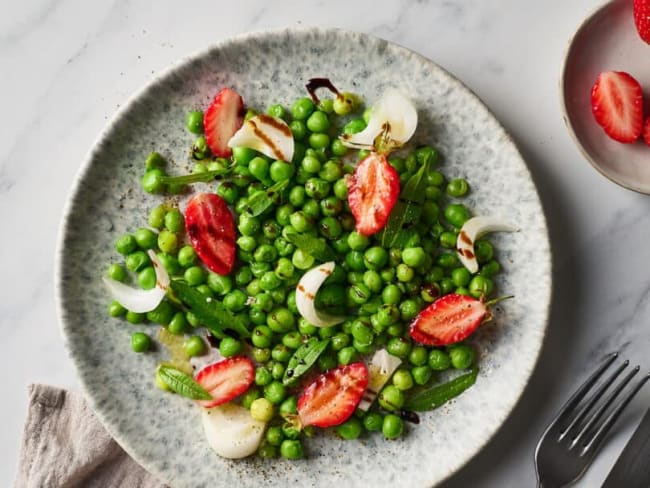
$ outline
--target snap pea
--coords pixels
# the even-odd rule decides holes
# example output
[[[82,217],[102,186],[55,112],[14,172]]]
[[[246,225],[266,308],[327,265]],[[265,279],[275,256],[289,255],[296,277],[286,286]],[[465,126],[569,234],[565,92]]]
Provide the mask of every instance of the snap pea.
[[[457,396],[470,387],[475,383],[478,373],[478,368],[474,367],[470,371],[455,378],[445,383],[438,384],[415,395],[408,400],[405,405],[405,409],[416,411],[425,411],[434,409],[442,405]]]
[[[310,369],[327,347],[330,341],[329,339],[318,340],[314,336],[298,348],[290,359],[282,380],[283,384],[287,386],[292,386],[296,384],[298,379]]]
[[[259,191],[255,193],[250,197],[245,211],[252,216],[259,216],[276,203],[276,196],[285,190],[289,183],[289,178],[278,182],[269,187],[266,191]]]

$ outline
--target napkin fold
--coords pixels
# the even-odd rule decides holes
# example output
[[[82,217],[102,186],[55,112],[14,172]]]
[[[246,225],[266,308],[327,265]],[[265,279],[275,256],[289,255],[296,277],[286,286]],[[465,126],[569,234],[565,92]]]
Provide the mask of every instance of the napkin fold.
[[[132,459],[109,435],[80,394],[45,385],[36,384],[28,386],[29,407],[20,450],[16,488],[102,487],[162,488],[166,487]]]

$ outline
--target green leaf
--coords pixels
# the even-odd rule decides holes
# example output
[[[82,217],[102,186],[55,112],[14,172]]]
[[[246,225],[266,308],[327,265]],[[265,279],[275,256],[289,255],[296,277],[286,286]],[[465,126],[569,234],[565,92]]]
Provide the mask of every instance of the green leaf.
[[[231,172],[231,167],[217,170],[178,176],[162,176],[160,179],[163,184],[174,185],[182,185],[203,182],[207,183],[212,181]]]
[[[309,235],[299,233],[295,231],[284,232],[283,235],[287,241],[293,244],[304,252],[312,256],[319,261],[324,262],[335,260],[336,254],[332,248],[322,239]]]
[[[190,376],[183,372],[169,365],[161,364],[158,368],[158,372],[159,378],[173,390],[173,391],[182,396],[194,400],[211,400],[213,397],[199,384]]]
[[[381,236],[381,242],[383,247],[392,247],[398,244],[396,240],[401,230],[408,227],[418,221],[422,210],[421,206],[425,199],[426,180],[426,176],[429,171],[434,158],[430,155],[426,155],[424,160],[418,171],[409,178],[400,193],[398,200],[392,210],[386,225]]]
[[[283,377],[283,384],[286,386],[292,386],[296,384],[298,379],[308,371],[314,364],[327,347],[329,343],[329,339],[325,339],[320,341],[313,337],[298,348],[290,359]]]
[[[227,309],[219,302],[216,299],[206,296],[189,285],[179,280],[171,280],[170,287],[178,299],[185,304],[203,325],[214,335],[219,338],[225,337],[225,330],[229,329],[236,333],[242,338],[250,337],[250,332],[242,320]]]
[[[277,195],[286,189],[289,183],[289,180],[284,180],[274,184],[266,190],[254,193],[249,199],[246,210],[249,215],[256,216],[261,215],[262,213],[275,204]]]
[[[473,367],[469,372],[461,375],[445,383],[439,384],[423,391],[410,398],[406,403],[404,408],[408,410],[419,411],[425,411],[434,409],[440,406],[459,395],[475,383],[478,373],[478,367]]]

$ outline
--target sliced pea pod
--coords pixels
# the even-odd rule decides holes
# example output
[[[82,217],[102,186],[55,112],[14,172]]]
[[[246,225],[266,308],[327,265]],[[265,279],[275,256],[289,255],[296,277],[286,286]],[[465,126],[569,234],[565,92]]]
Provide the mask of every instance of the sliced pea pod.
[[[292,386],[296,384],[298,379],[308,371],[314,364],[327,347],[329,343],[329,339],[319,340],[313,337],[298,348],[290,359],[282,380],[285,386]]]
[[[233,170],[230,166],[225,168],[201,173],[195,173],[187,175],[175,176],[162,176],[160,179],[161,183],[172,185],[181,185],[204,182],[208,183],[228,174]]]
[[[335,259],[336,255],[333,249],[322,239],[313,236],[292,231],[293,232],[285,232],[284,236],[286,240],[293,244],[302,251],[312,256],[318,261],[325,262]]]
[[[247,213],[253,216],[258,216],[265,212],[267,209],[276,204],[276,196],[286,189],[289,183],[289,180],[282,180],[269,187],[267,190],[254,193],[249,200],[246,209]]]
[[[425,411],[434,409],[440,406],[459,395],[474,384],[479,371],[477,367],[473,367],[470,371],[455,378],[445,383],[436,385],[417,394],[409,399],[403,407],[408,410],[419,411]]]
[[[240,318],[236,316],[224,307],[223,304],[212,298],[206,296],[189,285],[179,280],[174,280],[169,284],[177,298],[188,307],[191,311],[208,330],[216,337],[221,338],[226,336],[225,330],[229,329],[238,334],[239,337],[244,338],[250,337],[250,332]]]

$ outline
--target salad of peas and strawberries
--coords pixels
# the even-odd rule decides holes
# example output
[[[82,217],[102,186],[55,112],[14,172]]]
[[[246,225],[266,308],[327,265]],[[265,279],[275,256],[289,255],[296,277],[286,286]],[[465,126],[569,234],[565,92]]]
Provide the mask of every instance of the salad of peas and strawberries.
[[[417,110],[405,96],[392,89],[365,110],[360,96],[338,90],[329,80],[320,78],[307,82],[308,94],[286,107],[278,102],[263,111],[245,105],[242,96],[231,88],[221,88],[205,111],[189,111],[185,128],[196,137],[188,153],[194,167],[190,175],[170,175],[168,159],[155,151],[146,158],[141,189],[160,198],[141,227],[117,238],[115,248],[122,260],[109,265],[105,281],[113,299],[108,310],[110,317],[124,317],[130,324],[160,324],[160,328],[139,327],[130,338],[135,353],[151,352],[156,339],[170,356],[152,373],[159,388],[194,400],[201,410],[208,443],[222,457],[239,458],[255,453],[264,458],[300,459],[307,456],[306,441],[318,429],[332,429],[341,439],[354,439],[378,431],[387,439],[395,439],[406,431],[404,422],[419,423],[417,413],[437,408],[473,385],[478,373],[474,349],[465,341],[481,323],[491,318],[489,307],[503,298],[494,298],[494,278],[501,270],[490,241],[480,238],[485,232],[511,229],[488,217],[473,217],[461,200],[471,190],[465,178],[448,179],[438,168],[439,153],[433,146],[407,147],[417,124]],[[330,98],[316,95],[329,89]]]

